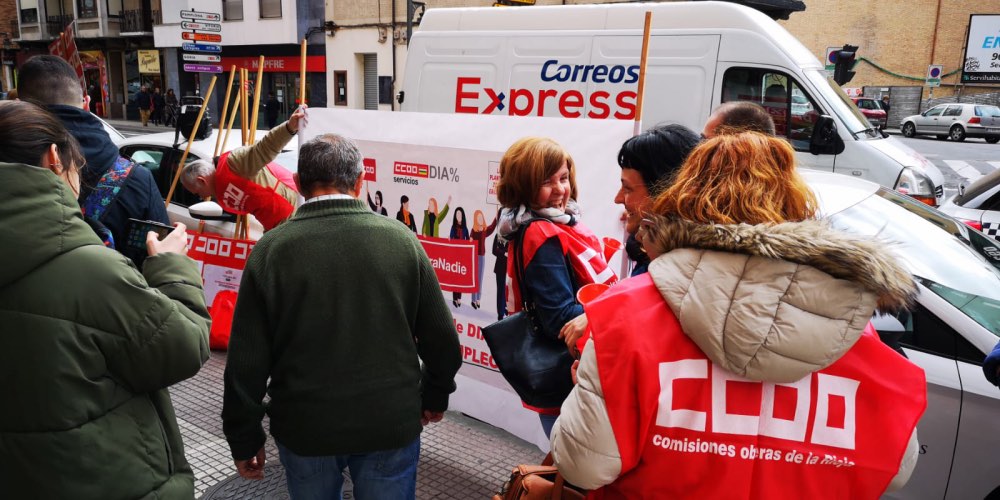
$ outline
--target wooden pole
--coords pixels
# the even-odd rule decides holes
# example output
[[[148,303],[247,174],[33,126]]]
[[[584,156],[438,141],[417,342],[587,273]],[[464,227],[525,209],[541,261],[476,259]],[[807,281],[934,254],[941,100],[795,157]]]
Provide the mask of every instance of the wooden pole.
[[[175,191],[180,176],[186,164],[186,160],[189,154],[202,119],[210,103],[217,77],[213,75],[208,89],[207,96],[199,112],[188,140],[187,146],[179,161],[177,170],[172,181],[168,194],[165,200],[165,205],[169,207],[169,204]]]
[[[241,84],[240,97],[243,110],[241,117],[241,122],[242,140],[241,145],[247,145],[248,141],[248,118],[249,112],[248,105],[249,107],[247,92],[248,70],[244,67],[241,71]]]
[[[219,150],[222,143],[223,134],[222,129],[226,123],[226,119],[229,106],[232,86],[233,81],[235,76],[236,66],[232,65],[230,71],[222,114],[219,120],[219,128],[220,128],[215,146],[213,158],[217,157],[221,154]]]
[[[228,121],[225,131],[225,136],[223,139],[223,143],[224,145],[228,144],[228,138],[234,123],[234,120],[238,112],[240,112],[241,108],[240,103],[241,105],[240,95],[238,91],[233,101],[233,109]]]
[[[303,39],[301,43],[300,72],[300,90],[299,88],[300,105],[306,105],[306,71],[307,49],[307,40]]]
[[[259,56],[257,77],[255,85],[254,99],[252,111],[252,118],[250,122],[250,129],[248,144],[254,144],[256,141],[256,133],[259,115],[259,107],[262,88],[262,75],[264,66],[265,56]]]
[[[636,112],[634,126],[633,135],[639,135],[642,125],[641,121],[642,117],[644,95],[645,79],[648,57],[648,49],[650,37],[652,11],[647,11],[645,15],[644,29],[641,53],[636,104]]]

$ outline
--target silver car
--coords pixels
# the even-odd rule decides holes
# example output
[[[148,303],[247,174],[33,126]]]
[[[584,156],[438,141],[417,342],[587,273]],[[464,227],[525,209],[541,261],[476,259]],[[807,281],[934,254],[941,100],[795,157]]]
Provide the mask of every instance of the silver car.
[[[917,427],[921,453],[915,470],[905,488],[886,497],[903,499],[982,498],[1000,493],[1000,475],[995,464],[1000,441],[996,420],[1000,414],[1000,390],[985,379],[981,362],[997,342],[1000,331],[1000,244],[929,206],[869,182],[845,176],[804,171],[807,180],[819,198],[823,213],[833,226],[846,231],[875,236],[892,243],[894,251],[913,273],[919,285],[918,303],[911,312],[897,316],[876,316],[872,322],[885,342],[896,347],[926,372],[928,407]]]
[[[903,135],[907,137],[913,137],[917,135],[933,135],[942,140],[949,138],[954,141],[963,142],[967,137],[978,138],[984,138],[986,142],[993,144],[1000,141],[1000,107],[992,105],[954,103],[956,104],[942,104],[929,109],[918,115],[908,116],[901,121],[900,128]]]

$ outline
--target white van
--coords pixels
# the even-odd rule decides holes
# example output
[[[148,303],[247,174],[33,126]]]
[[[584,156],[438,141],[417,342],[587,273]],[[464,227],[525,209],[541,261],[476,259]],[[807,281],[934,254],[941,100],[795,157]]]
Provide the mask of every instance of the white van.
[[[942,201],[944,179],[937,167],[896,139],[874,130],[838,85],[828,78],[820,61],[780,25],[757,10],[727,2],[674,2],[655,4],[621,4],[495,8],[429,9],[409,45],[403,90],[399,96],[402,111],[462,113],[635,120],[637,87],[645,11],[653,11],[642,121],[646,128],[662,122],[676,122],[700,132],[712,109],[725,101],[744,100],[761,103],[773,116],[779,135],[786,137],[798,152],[798,161],[804,167],[860,177],[897,190],[935,206]],[[809,153],[815,129],[826,129],[812,149],[822,154]]]

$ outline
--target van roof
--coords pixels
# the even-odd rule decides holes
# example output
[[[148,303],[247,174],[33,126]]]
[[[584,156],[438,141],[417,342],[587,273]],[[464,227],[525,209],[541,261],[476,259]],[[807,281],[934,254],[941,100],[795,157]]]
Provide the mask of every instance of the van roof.
[[[622,33],[643,31],[645,11],[653,12],[651,30],[681,30],[692,34],[733,30],[753,32],[769,40],[777,46],[782,47],[790,58],[802,67],[819,66],[819,60],[782,26],[758,10],[734,3],[714,1],[618,4],[564,5],[519,7],[432,8],[428,10],[421,20],[419,30],[413,35],[418,38],[422,33],[439,32],[570,31],[578,32],[598,30]]]

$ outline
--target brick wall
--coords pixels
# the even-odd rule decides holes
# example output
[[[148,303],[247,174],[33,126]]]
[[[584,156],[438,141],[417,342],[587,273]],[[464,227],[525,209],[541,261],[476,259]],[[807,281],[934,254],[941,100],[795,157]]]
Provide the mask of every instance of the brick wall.
[[[14,0],[0,0],[0,32],[10,34],[6,36],[12,40],[19,37],[16,24],[18,19],[16,1]]]
[[[960,68],[963,62],[964,48],[970,13],[983,13],[983,2],[970,0],[916,0],[873,3],[867,0],[816,0],[807,3],[806,11],[793,14],[788,21],[779,21],[818,57],[825,57],[826,47],[838,46],[848,43],[859,46],[858,55],[878,64],[884,71],[862,62],[855,67],[856,75],[848,85],[852,87],[910,85],[922,85],[922,81],[915,81],[890,74],[902,75],[923,78],[929,64],[942,64],[946,74]],[[953,85],[959,82],[959,74],[943,79],[941,88],[935,90],[935,97],[950,95],[955,92]],[[965,86],[963,94],[995,91],[997,86],[983,87]],[[935,19],[939,1],[941,5],[936,41],[934,36]],[[932,45],[934,55],[931,61]]]

